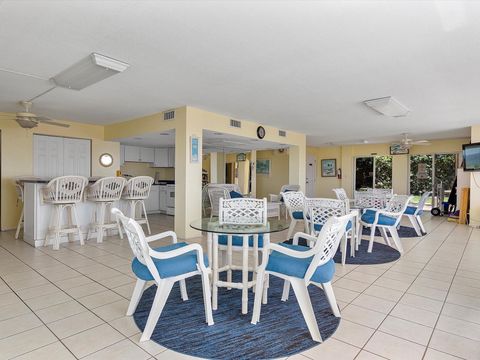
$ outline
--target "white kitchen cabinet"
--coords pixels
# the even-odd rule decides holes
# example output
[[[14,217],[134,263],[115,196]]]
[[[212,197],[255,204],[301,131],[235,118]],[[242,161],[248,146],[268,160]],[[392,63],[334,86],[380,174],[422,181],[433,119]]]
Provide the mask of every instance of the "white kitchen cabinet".
[[[125,159],[125,145],[120,145],[120,165],[124,165]]]
[[[142,162],[153,163],[154,161],[154,149],[152,148],[141,147],[140,150],[140,161]]]
[[[159,208],[160,212],[165,213],[166,213],[167,209],[167,186],[157,186],[160,188],[159,193]]]
[[[156,148],[154,151],[154,167],[168,167],[168,150],[170,149],[164,148]]]
[[[133,146],[125,145],[125,161],[138,162],[140,161],[140,148],[135,146]]]
[[[169,148],[168,151],[168,167],[174,167],[175,165],[175,148]]]
[[[34,135],[34,147],[33,151],[34,165],[34,176],[43,177],[54,177],[66,175],[80,175],[89,177],[91,173],[91,144],[90,140],[84,139],[77,139],[40,135]]]
[[[158,212],[160,211],[160,207],[159,203],[160,199],[160,186],[155,185],[151,187],[150,195],[149,196],[145,201],[145,205],[147,213],[151,213]]]

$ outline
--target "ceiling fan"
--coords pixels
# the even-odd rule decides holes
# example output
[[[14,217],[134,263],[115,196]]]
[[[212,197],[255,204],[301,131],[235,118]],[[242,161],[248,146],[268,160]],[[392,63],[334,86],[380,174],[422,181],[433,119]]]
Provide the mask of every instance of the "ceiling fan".
[[[69,127],[71,125],[57,122],[50,118],[45,116],[40,116],[35,114],[31,112],[31,110],[33,103],[29,101],[20,101],[19,104],[24,108],[24,112],[17,112],[13,119],[23,128],[29,129],[37,127],[40,123],[57,126],[64,127]]]
[[[427,140],[414,140],[408,137],[408,133],[404,133],[403,136],[403,138],[398,142],[393,143],[396,144],[401,144],[409,148],[414,145],[416,146],[420,145],[421,146],[426,146],[431,145],[431,142]]]

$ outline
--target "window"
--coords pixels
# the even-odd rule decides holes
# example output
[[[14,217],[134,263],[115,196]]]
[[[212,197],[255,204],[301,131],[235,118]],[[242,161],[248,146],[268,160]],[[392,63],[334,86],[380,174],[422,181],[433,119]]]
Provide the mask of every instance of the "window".
[[[355,160],[355,190],[359,190],[363,188],[377,188],[392,189],[392,156],[367,156],[365,157],[357,157]]]

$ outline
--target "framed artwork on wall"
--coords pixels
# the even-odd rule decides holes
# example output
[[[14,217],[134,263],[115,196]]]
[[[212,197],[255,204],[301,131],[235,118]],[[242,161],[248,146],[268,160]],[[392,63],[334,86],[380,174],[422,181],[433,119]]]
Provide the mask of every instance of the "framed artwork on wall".
[[[199,161],[199,138],[195,136],[191,136],[190,141],[190,153],[191,151],[190,158],[190,162],[193,163],[198,163]]]
[[[392,144],[390,147],[390,154],[392,155],[409,154],[409,149],[407,145],[403,144]]]
[[[256,173],[258,174],[262,174],[269,175],[271,170],[271,160],[267,159],[265,160],[261,160],[257,159],[256,164]]]
[[[335,177],[336,175],[336,159],[324,159],[322,160],[321,161],[321,176],[324,177]]]

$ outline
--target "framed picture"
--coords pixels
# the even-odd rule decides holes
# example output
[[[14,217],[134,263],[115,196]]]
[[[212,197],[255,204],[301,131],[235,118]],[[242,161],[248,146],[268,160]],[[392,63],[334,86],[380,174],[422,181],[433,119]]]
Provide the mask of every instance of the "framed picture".
[[[324,159],[322,160],[321,161],[321,176],[324,177],[335,177],[336,175],[336,159]]]
[[[191,136],[190,141],[190,162],[193,163],[198,163],[199,161],[199,138],[195,136]]]
[[[256,165],[256,170],[257,174],[262,174],[269,175],[271,170],[271,160],[258,160],[257,158]]]
[[[392,144],[390,147],[390,154],[393,155],[405,154],[409,154],[409,147],[404,144]]]

